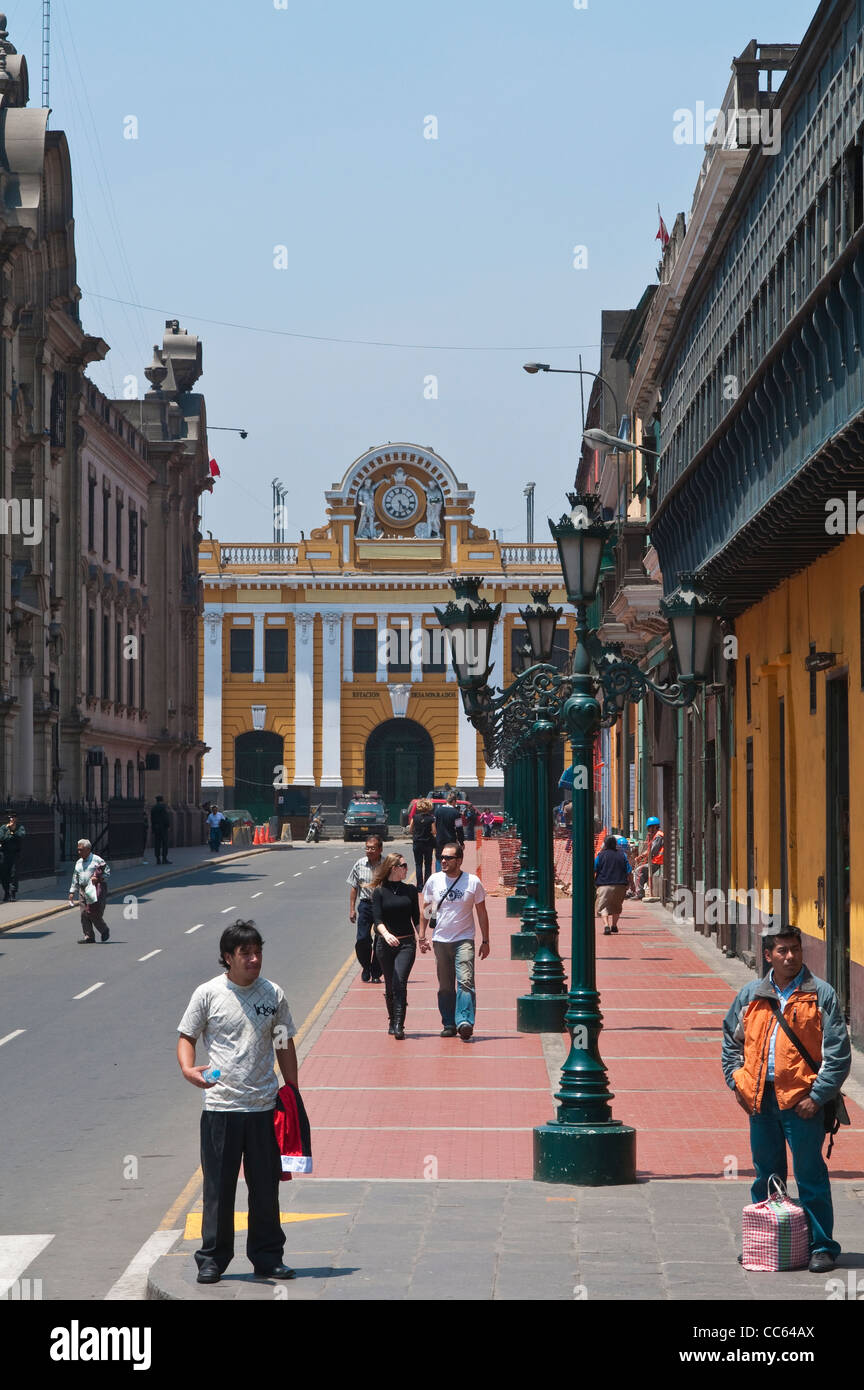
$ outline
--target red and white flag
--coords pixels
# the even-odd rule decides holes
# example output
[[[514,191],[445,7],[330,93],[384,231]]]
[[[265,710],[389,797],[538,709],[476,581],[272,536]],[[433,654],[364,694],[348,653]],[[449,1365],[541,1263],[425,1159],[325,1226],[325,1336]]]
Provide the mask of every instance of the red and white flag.
[[[659,202],[658,209],[659,227],[655,239],[660,239],[662,249],[664,250],[670,239],[665,223],[660,212]]]
[[[209,462],[209,471],[211,477],[217,477],[221,475],[219,466],[215,459],[211,458]]]

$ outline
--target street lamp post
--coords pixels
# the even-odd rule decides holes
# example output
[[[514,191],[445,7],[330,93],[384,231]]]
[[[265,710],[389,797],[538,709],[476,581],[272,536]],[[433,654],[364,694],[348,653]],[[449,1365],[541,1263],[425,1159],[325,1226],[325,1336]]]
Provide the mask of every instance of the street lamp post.
[[[604,545],[611,524],[600,520],[597,496],[569,494],[571,513],[550,526],[558,547],[569,602],[576,609],[576,645],[568,672],[559,674],[553,666],[540,663],[519,674],[509,688],[496,694],[488,685],[488,654],[472,673],[453,658],[467,716],[482,734],[487,763],[505,765],[528,745],[539,750],[535,771],[538,841],[532,872],[532,908],[528,919],[538,940],[530,995],[520,998],[516,1019],[526,1032],[535,1018],[555,1018],[563,1000],[554,992],[564,975],[554,944],[554,898],[549,908],[546,871],[549,861],[549,789],[540,767],[549,768],[543,749],[563,730],[571,743],[574,764],[590,774],[574,779],[572,865],[572,978],[564,1019],[572,1044],[562,1069],[556,1118],[534,1130],[534,1179],[592,1186],[635,1182],[636,1162],[635,1130],[613,1119],[607,1073],[598,1049],[602,1018],[596,982],[593,863],[593,759],[596,730],[617,718],[627,701],[639,701],[648,690],[674,708],[691,704],[706,675],[716,608],[698,589],[693,575],[681,575],[678,591],[660,603],[669,621],[680,680],[661,687],[616,651],[606,651],[588,629],[587,611],[596,594]],[[463,629],[462,646],[468,632],[491,639],[490,605],[479,599],[479,579],[453,581],[460,599],[435,613],[453,638]],[[546,996],[541,993],[546,972],[549,977]]]

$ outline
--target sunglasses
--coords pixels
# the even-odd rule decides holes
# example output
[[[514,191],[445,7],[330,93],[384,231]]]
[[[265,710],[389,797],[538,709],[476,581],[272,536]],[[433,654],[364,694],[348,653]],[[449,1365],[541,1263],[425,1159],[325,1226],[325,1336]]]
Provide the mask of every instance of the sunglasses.
[[[459,860],[459,856],[455,855],[441,855],[441,861],[444,862]]]
[[[403,861],[398,863],[395,867],[399,868],[408,869],[408,863]]]

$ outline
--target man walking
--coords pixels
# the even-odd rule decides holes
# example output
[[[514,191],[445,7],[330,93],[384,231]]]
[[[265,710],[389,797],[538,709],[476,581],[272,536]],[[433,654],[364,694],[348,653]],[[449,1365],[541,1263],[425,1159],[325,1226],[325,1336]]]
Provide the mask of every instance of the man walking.
[[[196,988],[178,1027],[177,1057],[184,1078],[205,1092],[201,1122],[201,1163],[203,1174],[202,1244],[195,1256],[200,1284],[216,1284],[234,1256],[234,1208],[237,1181],[242,1160],[248,1192],[247,1255],[258,1277],[292,1279],[296,1272],[283,1264],[285,1237],[280,1224],[279,1195],[282,1163],[273,1123],[279,1086],[274,1069],[274,1050],[285,1084],[297,1087],[298,1074],[292,1015],[281,987],[261,976],[264,943],[253,922],[239,920],[223,931],[220,941],[220,962],[227,972]],[[196,1066],[196,1044],[201,1038],[210,1060]],[[222,1073],[215,1082],[203,1078],[208,1067]]]
[[[465,837],[463,822],[456,791],[450,790],[445,805],[435,807],[436,861],[436,873],[441,871],[441,854],[443,847],[452,841],[457,841],[460,845],[464,845]]]
[[[383,842],[379,836],[370,834],[365,843],[366,855],[355,862],[346,881],[350,888],[349,901],[349,921],[357,924],[355,953],[361,966],[363,982],[381,983],[381,969],[375,952],[372,934],[373,922],[371,879],[382,858]]]
[[[168,838],[170,827],[170,814],[162,796],[157,795],[150,814],[153,846],[157,863],[168,864],[172,862],[167,859]]]
[[[442,1037],[460,1036],[467,1043],[474,1031],[476,1004],[474,977],[475,967],[475,914],[481,930],[480,960],[487,958],[490,950],[488,913],[485,904],[485,891],[479,877],[462,871],[463,847],[457,841],[443,845],[441,852],[442,871],[430,876],[424,888],[422,913],[418,936],[421,953],[428,951],[430,944],[426,937],[427,926],[431,927],[438,982],[438,1005],[442,1022]]]
[[[69,903],[80,907],[81,924],[84,935],[78,939],[78,944],[91,944],[95,942],[95,929],[99,930],[102,942],[108,941],[110,933],[104,921],[104,912],[107,895],[107,878],[111,872],[105,860],[93,852],[90,840],[81,839],[77,846],[79,857],[74,867],[69,893]]]
[[[18,889],[18,860],[25,829],[14,812],[10,812],[4,825],[0,826],[0,874],[4,893],[3,902],[16,901]]]
[[[764,978],[751,980],[738,994],[724,1021],[722,1061],[726,1082],[750,1117],[750,1143],[756,1177],[750,1191],[753,1203],[766,1199],[768,1178],[774,1173],[786,1182],[788,1142],[799,1198],[809,1222],[811,1255],[809,1269],[817,1274],[833,1269],[841,1248],[833,1237],[833,1210],[828,1170],[822,1155],[825,1132],[823,1106],[837,1095],[851,1067],[851,1045],[837,996],[831,985],[813,976],[803,962],[801,933],[796,927],[766,928],[761,937],[765,961],[771,968]]]
[[[219,853],[221,842],[221,829],[223,817],[221,812],[218,807],[214,804],[206,817],[206,824],[208,828],[208,839],[211,852]]]

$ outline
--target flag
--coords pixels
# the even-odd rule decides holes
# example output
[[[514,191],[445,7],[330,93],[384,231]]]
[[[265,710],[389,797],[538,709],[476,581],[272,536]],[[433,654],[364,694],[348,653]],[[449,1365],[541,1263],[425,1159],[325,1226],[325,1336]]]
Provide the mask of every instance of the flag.
[[[209,462],[209,470],[211,478],[220,476],[220,469],[215,459],[211,458]]]
[[[659,203],[658,202],[657,212],[658,210],[659,226],[655,239],[660,239],[662,248],[664,251],[670,239],[668,232],[660,211]]]

